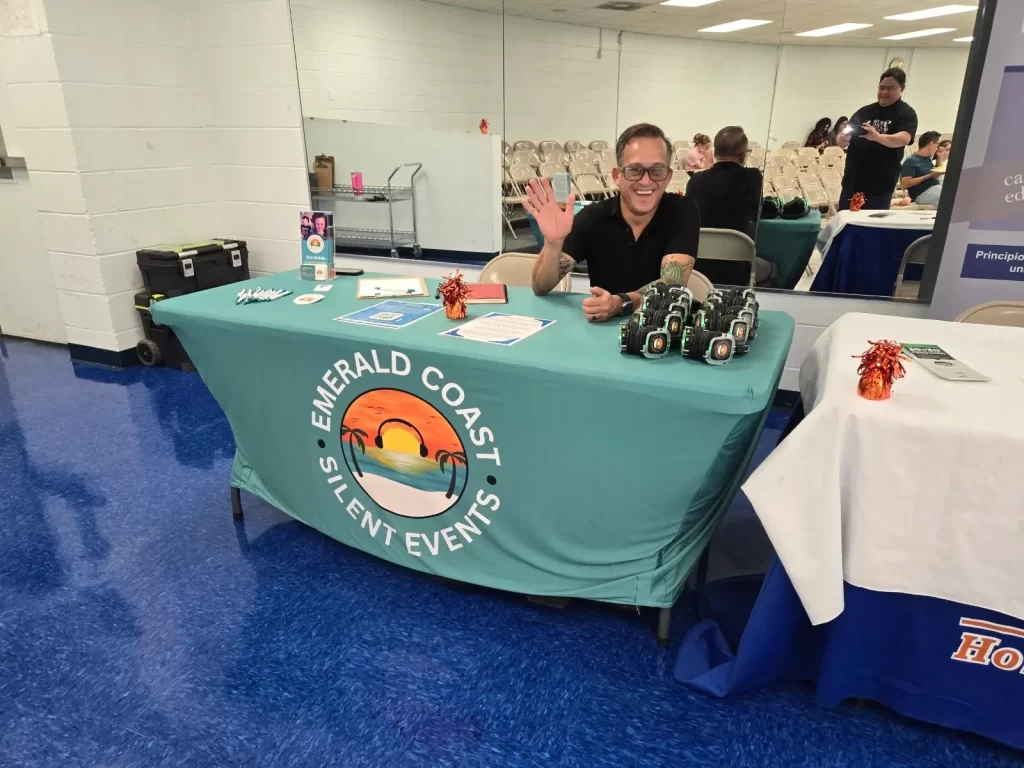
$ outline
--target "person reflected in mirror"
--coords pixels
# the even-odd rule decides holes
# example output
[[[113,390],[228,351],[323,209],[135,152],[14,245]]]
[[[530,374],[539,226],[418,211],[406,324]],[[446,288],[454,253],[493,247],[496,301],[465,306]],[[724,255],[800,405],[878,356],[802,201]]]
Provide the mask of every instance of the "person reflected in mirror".
[[[935,161],[936,167],[945,170],[951,150],[951,140],[946,139],[939,142],[935,155]]]
[[[736,230],[754,239],[762,200],[763,188],[762,174],[758,169],[744,167],[750,153],[747,136],[741,126],[726,126],[717,133],[714,140],[714,153],[716,161],[712,168],[692,175],[687,185],[686,196],[695,201],[700,211],[702,227]],[[749,284],[749,265],[742,262],[698,258],[695,268],[715,284],[744,285]],[[773,277],[774,264],[758,257],[755,269],[755,280],[759,285],[768,283]]]
[[[918,150],[904,161],[901,172],[901,184],[908,193],[910,200],[914,203],[922,205],[938,205],[941,192],[941,180],[943,172],[935,169],[932,158],[936,155],[939,145],[940,133],[936,131],[927,131],[921,134],[918,143]]]
[[[820,151],[829,145],[829,134],[832,124],[831,119],[826,116],[818,120],[814,128],[810,133],[807,138],[804,146],[808,148],[814,148]]]
[[[838,145],[848,149],[838,210],[848,210],[851,196],[859,192],[865,196],[864,210],[886,210],[890,208],[893,194],[899,177],[905,147],[913,141],[918,127],[917,112],[901,98],[906,85],[906,74],[901,68],[889,68],[882,73],[877,90],[877,101],[857,110],[839,137]]]
[[[701,224],[699,208],[686,196],[665,193],[672,177],[672,146],[661,129],[645,122],[626,128],[615,144],[617,166],[611,172],[619,192],[615,197],[589,204],[574,217],[575,196],[570,194],[564,206],[557,202],[548,179],[531,179],[522,205],[536,221],[545,242],[532,270],[532,286],[536,295],[549,294],[578,263],[587,262],[592,294],[582,302],[583,314],[589,322],[603,322],[629,314],[640,305],[641,291],[653,282],[686,285],[696,257]]]
[[[848,116],[840,116],[831,130],[828,135],[828,146],[838,146],[838,138],[842,133],[846,127],[849,121]]]
[[[693,147],[684,155],[683,169],[688,172],[692,172],[704,170],[711,168],[714,164],[715,160],[712,150],[711,139],[708,135],[701,133],[696,133],[692,139]]]

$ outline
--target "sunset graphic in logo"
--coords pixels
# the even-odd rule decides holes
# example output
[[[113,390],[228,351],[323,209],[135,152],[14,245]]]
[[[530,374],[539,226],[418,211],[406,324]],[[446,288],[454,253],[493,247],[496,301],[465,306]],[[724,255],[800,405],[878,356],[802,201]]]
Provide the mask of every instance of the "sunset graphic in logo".
[[[362,394],[349,405],[343,417],[340,438],[343,457],[351,475],[371,499],[382,509],[404,517],[423,518],[441,514],[453,506],[464,492],[467,479],[467,456],[462,442],[452,426],[439,411],[421,398],[396,389],[377,389]]]

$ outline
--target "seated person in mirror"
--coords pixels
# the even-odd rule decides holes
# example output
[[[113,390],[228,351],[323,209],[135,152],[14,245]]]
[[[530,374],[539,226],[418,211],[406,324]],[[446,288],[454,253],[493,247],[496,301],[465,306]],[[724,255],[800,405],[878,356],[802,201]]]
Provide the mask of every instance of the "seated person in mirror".
[[[806,140],[804,146],[807,148],[814,148],[820,151],[829,145],[829,133],[831,126],[831,120],[827,117],[823,117],[817,121],[815,128],[811,131]]]
[[[762,198],[763,179],[759,169],[744,167],[749,153],[748,138],[741,126],[725,126],[716,135],[714,141],[715,164],[708,170],[693,174],[687,185],[687,196],[695,201],[701,212],[701,226],[737,230],[753,238]]]
[[[707,134],[698,133],[693,136],[693,147],[685,154],[683,162],[683,169],[688,172],[695,172],[708,169],[712,167],[715,161],[711,146],[711,139]]]
[[[833,128],[828,135],[828,146],[839,146],[838,138],[844,131],[849,121],[848,117],[844,115],[838,118]]]
[[[941,180],[942,172],[935,170],[932,159],[938,151],[940,135],[938,131],[925,131],[919,138],[919,148],[904,161],[901,171],[901,183],[912,202],[923,205],[938,205],[941,192]]]
[[[616,143],[617,166],[611,174],[620,192],[612,198],[590,204],[574,217],[575,196],[570,194],[564,209],[554,198],[550,181],[531,179],[523,205],[535,219],[545,242],[532,273],[532,288],[537,295],[548,294],[579,262],[587,262],[592,294],[583,301],[583,313],[589,322],[602,322],[629,314],[639,305],[643,288],[655,282],[686,285],[696,256],[701,225],[699,208],[688,197],[665,193],[673,173],[670,164],[672,146],[660,128],[644,122],[626,129]]]
[[[686,194],[700,208],[701,227],[737,230],[754,239],[762,200],[763,180],[759,170],[744,165],[749,154],[748,139],[741,126],[726,126],[717,133],[714,140],[715,164],[711,169],[693,174],[688,183]],[[745,285],[749,283],[749,265],[733,261],[698,259],[697,269],[716,284]],[[759,284],[771,279],[773,268],[772,263],[758,258],[755,279]]]

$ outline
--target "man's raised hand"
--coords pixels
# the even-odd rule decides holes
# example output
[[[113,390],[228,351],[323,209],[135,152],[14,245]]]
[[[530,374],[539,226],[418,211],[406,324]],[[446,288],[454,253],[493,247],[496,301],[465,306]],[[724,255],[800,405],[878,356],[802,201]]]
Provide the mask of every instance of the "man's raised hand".
[[[570,193],[564,209],[555,201],[555,197],[550,181],[546,179],[531,179],[527,188],[527,196],[523,200],[523,207],[536,221],[545,241],[562,242],[571,231],[574,213],[575,195]]]

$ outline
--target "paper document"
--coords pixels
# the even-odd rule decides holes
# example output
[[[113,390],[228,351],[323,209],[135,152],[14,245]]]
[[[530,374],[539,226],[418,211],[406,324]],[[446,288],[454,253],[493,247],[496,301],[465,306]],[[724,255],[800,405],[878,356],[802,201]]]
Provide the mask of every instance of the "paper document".
[[[357,298],[361,299],[370,298],[413,297],[419,296],[424,297],[428,295],[426,285],[422,278],[410,277],[389,278],[384,276],[376,278],[359,278],[357,288]]]
[[[439,335],[473,340],[506,346],[510,346],[554,324],[557,321],[495,312],[491,312],[455,328],[443,332]]]
[[[367,325],[383,328],[398,329],[406,327],[429,315],[442,309],[442,305],[397,301],[384,301],[341,317],[333,318],[337,321],[354,324]]]
[[[990,381],[990,378],[975,371],[950,355],[944,350],[936,345],[927,344],[903,343],[903,352],[916,362],[940,378],[953,381],[968,381],[981,382]]]

